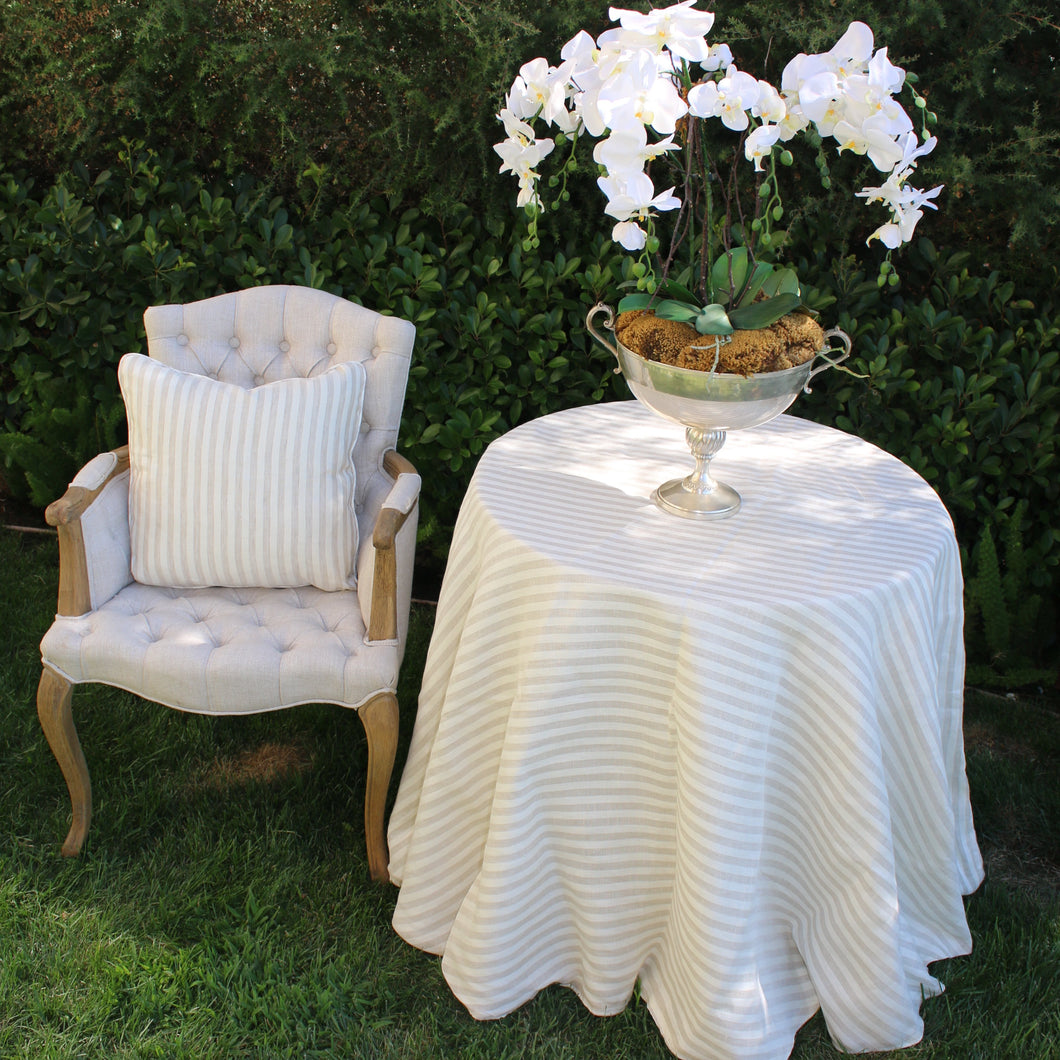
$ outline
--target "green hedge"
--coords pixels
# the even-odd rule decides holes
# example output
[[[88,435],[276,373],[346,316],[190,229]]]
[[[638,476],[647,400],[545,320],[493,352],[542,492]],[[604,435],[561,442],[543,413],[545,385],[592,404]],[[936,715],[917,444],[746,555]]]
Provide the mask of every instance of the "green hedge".
[[[468,209],[456,208],[441,217],[357,202],[305,219],[252,184],[207,184],[188,165],[127,149],[114,170],[93,176],[82,167],[40,190],[11,176],[0,178],[0,372],[6,396],[0,445],[9,490],[42,506],[59,494],[82,461],[123,439],[124,419],[114,369],[123,352],[143,348],[142,313],[151,304],[188,301],[251,285],[281,281],[320,287],[413,320],[418,330],[401,446],[424,474],[421,559],[437,571],[443,565],[455,516],[476,460],[488,442],[518,423],[560,408],[629,395],[607,352],[590,341],[583,326],[586,310],[599,298],[612,300],[630,262],[609,242],[546,233],[539,252],[523,252],[518,222],[484,224]],[[882,291],[852,258],[833,259],[824,246],[807,249],[801,264],[825,320],[842,325],[854,338],[853,375],[827,374],[793,411],[850,430],[899,455],[932,483],[953,515],[970,574],[979,560],[984,533],[1002,541],[1017,505],[1021,505],[1020,593],[1042,597],[1032,661],[1053,643],[1053,612],[1060,548],[1056,519],[1060,309],[1054,300],[1031,300],[996,273],[975,268],[968,254],[940,254],[923,238],[903,256],[901,287]]]
[[[96,170],[108,165],[123,138],[135,138],[193,160],[201,173],[233,178],[247,173],[289,201],[329,209],[350,197],[398,196],[405,205],[463,203],[502,217],[513,187],[496,176],[499,163],[490,145],[501,137],[495,115],[519,65],[540,54],[557,62],[560,46],[580,27],[596,35],[609,24],[605,0],[462,0],[270,3],[254,0],[115,2],[111,0],[6,0],[0,20],[0,106],[5,117],[0,167],[15,167],[48,183],[79,159]],[[797,52],[827,49],[854,18],[868,22],[895,62],[915,70],[938,122],[939,147],[919,168],[924,180],[947,185],[938,215],[931,216],[933,238],[945,245],[977,247],[983,262],[1029,279],[1060,250],[1060,29],[1053,0],[994,0],[987,13],[967,0],[840,0],[794,7],[785,0],[753,0],[729,6],[700,2],[718,15],[712,38],[731,42],[742,68],[778,80],[782,63]],[[847,197],[819,201],[813,158],[798,158],[802,184],[788,206],[801,203],[814,227],[827,221],[834,230],[833,247],[859,248],[866,233],[863,209]],[[863,169],[837,161],[832,178],[862,182]],[[594,216],[601,207],[591,180],[580,187]]]

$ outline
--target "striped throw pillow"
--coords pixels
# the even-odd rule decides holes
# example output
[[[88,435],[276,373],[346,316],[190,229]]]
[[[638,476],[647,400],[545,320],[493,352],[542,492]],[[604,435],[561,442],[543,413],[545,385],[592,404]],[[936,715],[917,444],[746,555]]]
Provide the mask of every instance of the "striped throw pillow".
[[[342,590],[354,585],[357,542],[353,449],[360,432],[365,376],[361,363],[341,363],[316,376],[277,381],[249,390],[202,376],[178,371],[140,354],[126,354],[119,363],[118,376],[127,411],[131,468],[129,506],[133,577],[142,583],[180,587],[226,586],[287,587],[313,585],[325,590]]]

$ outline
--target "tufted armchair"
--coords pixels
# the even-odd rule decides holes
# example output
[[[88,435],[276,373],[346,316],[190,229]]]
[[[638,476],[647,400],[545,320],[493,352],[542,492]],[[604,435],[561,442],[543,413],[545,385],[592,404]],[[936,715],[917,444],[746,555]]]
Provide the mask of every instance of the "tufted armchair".
[[[256,713],[311,702],[333,703],[359,711],[369,745],[364,824],[371,877],[388,879],[383,813],[396,752],[398,717],[396,686],[407,631],[420,480],[411,464],[395,451],[415,330],[413,325],[307,287],[265,286],[185,305],[150,307],[145,314],[149,356],[127,355],[119,369],[130,422],[130,444],[90,460],[45,515],[60,535],[59,614],[41,643],[43,670],[37,697],[39,719],[69,787],[74,818],[61,852],[77,856],[90,826],[91,781],[72,718],[72,686],[85,682],[109,683],[175,709],[216,715]],[[299,498],[277,514],[272,492],[255,515],[251,509],[216,519],[212,530],[199,527],[225,505],[242,503],[246,472],[199,498],[194,491],[237,446],[234,436],[244,402],[279,396],[302,402],[302,388],[322,386],[339,394],[349,415],[324,415],[310,403],[300,421],[289,405],[275,423],[263,419],[247,445],[260,445],[288,427],[316,446],[321,433],[335,429],[346,462],[332,477],[341,484],[335,518],[346,519],[342,538],[316,529],[312,549],[339,553],[342,583],[321,588],[300,571],[286,572],[293,545],[282,537],[264,585],[195,572],[171,585],[147,568],[148,554],[164,537],[193,567],[214,538],[227,540],[238,567],[273,522],[287,516],[292,534],[315,516]],[[214,387],[239,414],[220,429],[198,472],[185,467],[154,531],[143,512],[148,478],[139,456],[165,436],[178,465],[207,429],[187,421],[167,424],[155,405],[132,416],[134,373],[162,372],[167,386]],[[285,478],[289,497],[304,498],[309,471],[303,446],[283,439],[273,443],[277,472],[265,477],[263,490]],[[253,408],[267,417],[270,405]]]

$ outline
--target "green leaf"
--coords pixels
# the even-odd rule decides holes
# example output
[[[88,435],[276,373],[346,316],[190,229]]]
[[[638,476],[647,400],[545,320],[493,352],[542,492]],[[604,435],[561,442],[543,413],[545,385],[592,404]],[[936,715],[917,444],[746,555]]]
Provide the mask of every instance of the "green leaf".
[[[771,298],[783,294],[801,295],[798,276],[792,268],[783,268],[774,270],[766,279],[761,289],[766,296]]]
[[[622,313],[630,311],[643,309],[647,308],[652,300],[652,296],[644,293],[638,293],[625,296],[618,302],[617,308],[617,312]]]
[[[733,326],[742,330],[752,330],[767,327],[794,310],[801,304],[798,294],[784,293],[729,312],[729,318]]]
[[[711,285],[718,302],[728,303],[732,300],[733,294],[741,290],[747,279],[750,267],[747,248],[741,246],[720,255],[711,269]]]
[[[739,301],[740,306],[750,305],[769,276],[775,272],[775,266],[769,263],[759,262],[755,266]]]
[[[719,335],[730,335],[734,330],[733,325],[723,306],[719,304],[712,304],[707,306],[696,315],[695,324],[696,329],[700,334]]]
[[[697,296],[686,287],[671,279],[664,279],[659,284],[659,291],[668,298],[679,300],[697,306],[699,305],[699,300]]]
[[[670,300],[664,300],[657,303],[654,309],[657,318],[686,322],[696,319],[700,311],[698,307]]]

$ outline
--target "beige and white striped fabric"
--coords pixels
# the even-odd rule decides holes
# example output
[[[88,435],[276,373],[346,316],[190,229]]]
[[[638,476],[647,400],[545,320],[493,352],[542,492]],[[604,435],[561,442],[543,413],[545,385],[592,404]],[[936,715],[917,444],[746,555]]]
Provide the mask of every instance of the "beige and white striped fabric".
[[[353,453],[360,432],[366,373],[359,361],[341,362],[313,377],[283,379],[250,389],[172,368],[137,353],[121,358],[118,375],[127,410],[131,471],[129,498],[132,576],[140,583],[173,587],[296,587],[309,585],[334,592],[354,586],[358,531],[354,502],[356,481]]]
[[[489,446],[460,511],[426,668],[413,740],[390,825],[391,878],[401,885],[393,926],[411,944],[437,954],[454,993],[476,1018],[500,1018],[550,983],[569,984],[595,1014],[623,1009],[637,983],[671,1051],[690,1060],[779,1060],[789,1055],[797,1028],[821,1006],[836,1045],[854,1051],[902,1047],[921,1038],[920,1000],[941,990],[928,963],[971,949],[962,899],[983,876],[968,800],[962,743],[963,623],[960,559],[950,519],[932,489],[897,459],[846,434],[787,416],[753,430],[729,434],[713,472],[743,494],[743,508],[731,519],[706,523],[667,515],[649,500],[653,487],[692,468],[682,430],[631,401],[560,412],[520,427]]]

